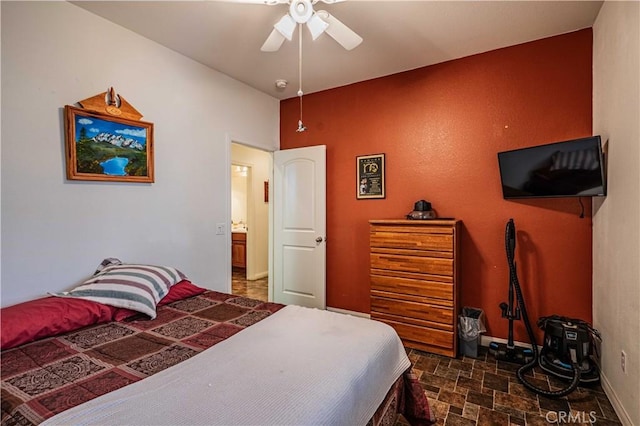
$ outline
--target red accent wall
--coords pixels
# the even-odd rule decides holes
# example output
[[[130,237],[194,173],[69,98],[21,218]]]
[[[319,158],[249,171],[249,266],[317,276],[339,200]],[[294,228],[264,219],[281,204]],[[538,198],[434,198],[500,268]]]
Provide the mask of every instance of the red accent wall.
[[[509,217],[514,219],[517,232],[516,260],[519,277],[533,328],[539,316],[557,314],[592,321],[592,237],[591,198],[584,198],[585,219],[579,218],[581,207],[577,198],[506,201],[502,197],[496,152],[592,135],[592,30],[587,29],[308,95],[303,98],[305,133],[296,133],[299,110],[298,98],[281,101],[281,149],[323,144],[327,146],[327,306],[368,313],[370,309],[369,290],[368,220],[375,219],[403,218],[420,198],[431,202],[440,217],[453,217],[462,221],[460,267],[461,305],[484,309],[488,336],[507,338],[507,320],[501,318],[498,303],[507,300],[508,270],[504,245],[504,230]],[[356,200],[356,155],[386,153],[386,199]],[[521,321],[515,328],[515,339],[529,342]]]

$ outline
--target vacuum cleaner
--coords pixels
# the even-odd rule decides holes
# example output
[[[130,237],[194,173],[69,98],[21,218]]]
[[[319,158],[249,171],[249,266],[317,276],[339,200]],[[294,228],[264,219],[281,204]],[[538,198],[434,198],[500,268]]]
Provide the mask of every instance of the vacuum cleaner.
[[[491,342],[489,348],[491,353],[495,355],[496,359],[506,361],[522,364],[528,363],[533,359],[534,355],[532,349],[515,346],[513,336],[513,330],[514,320],[521,320],[521,310],[519,304],[514,306],[515,286],[515,281],[511,278],[518,275],[515,274],[515,262],[510,259],[510,254],[515,254],[516,239],[513,218],[507,224],[505,235],[505,246],[510,268],[510,284],[508,290],[508,302],[503,302],[499,305],[502,317],[508,319],[508,338],[506,344]]]
[[[551,398],[563,397],[574,391],[578,386],[598,383],[600,379],[599,369],[593,358],[595,339],[601,340],[599,332],[584,321],[556,315],[541,317],[536,325],[545,332],[542,350],[538,351],[538,346],[527,314],[526,307],[517,275],[515,260],[515,225],[512,218],[506,224],[505,243],[510,276],[508,305],[505,301],[499,305],[503,316],[509,320],[509,332],[507,344],[490,343],[490,350],[497,359],[523,364],[516,372],[519,381],[532,392]],[[565,388],[553,391],[539,388],[528,382],[525,376],[526,372],[532,369],[537,365],[548,374],[570,382]],[[531,349],[516,347],[513,341],[513,320],[523,320],[531,345]],[[517,304],[514,308],[514,297]]]

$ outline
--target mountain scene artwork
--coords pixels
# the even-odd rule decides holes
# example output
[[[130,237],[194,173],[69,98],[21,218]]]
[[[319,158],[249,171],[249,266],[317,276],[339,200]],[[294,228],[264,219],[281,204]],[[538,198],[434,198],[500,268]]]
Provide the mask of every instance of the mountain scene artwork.
[[[146,127],[125,123],[103,120],[93,116],[83,116],[76,113],[75,120],[76,166],[79,173],[102,174],[112,176],[147,176],[147,131]]]

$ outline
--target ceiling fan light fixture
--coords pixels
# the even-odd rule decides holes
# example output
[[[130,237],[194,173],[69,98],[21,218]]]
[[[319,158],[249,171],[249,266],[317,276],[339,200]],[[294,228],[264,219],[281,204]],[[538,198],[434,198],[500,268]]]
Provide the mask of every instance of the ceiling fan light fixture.
[[[311,34],[313,40],[316,40],[318,36],[319,36],[328,28],[329,24],[320,18],[315,12],[311,17],[307,23],[307,26]]]
[[[290,41],[292,40],[293,33],[296,27],[296,23],[290,15],[286,14],[274,25],[274,28],[281,34]]]

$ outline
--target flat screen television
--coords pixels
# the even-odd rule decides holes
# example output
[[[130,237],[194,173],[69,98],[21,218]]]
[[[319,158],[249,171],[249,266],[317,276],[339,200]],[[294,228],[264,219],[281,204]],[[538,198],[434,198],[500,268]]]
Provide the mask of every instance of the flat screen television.
[[[504,199],[547,197],[577,197],[602,196],[606,195],[606,180],[604,162],[600,136],[593,136],[584,138],[565,141],[501,152],[497,153],[503,194]]]

